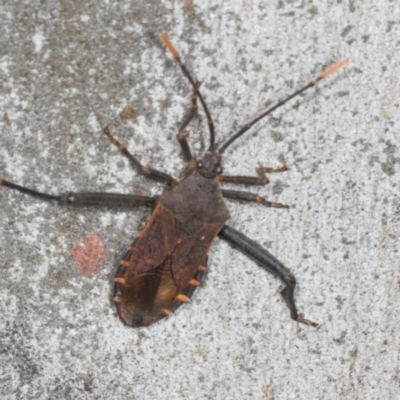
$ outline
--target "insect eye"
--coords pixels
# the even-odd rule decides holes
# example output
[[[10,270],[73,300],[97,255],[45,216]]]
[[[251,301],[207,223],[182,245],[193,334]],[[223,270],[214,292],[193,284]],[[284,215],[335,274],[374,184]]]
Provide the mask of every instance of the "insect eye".
[[[222,174],[223,170],[221,166],[220,165],[217,169],[216,173],[218,174]]]

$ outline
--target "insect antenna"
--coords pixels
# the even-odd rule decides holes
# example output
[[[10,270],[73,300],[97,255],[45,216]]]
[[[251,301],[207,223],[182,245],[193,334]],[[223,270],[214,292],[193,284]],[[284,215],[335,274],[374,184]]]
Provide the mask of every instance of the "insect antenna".
[[[209,148],[210,152],[215,150],[215,140],[214,123],[210,113],[198,87],[199,86],[194,80],[185,65],[180,58],[179,53],[173,45],[169,38],[164,32],[159,35],[162,41],[179,65],[183,72],[190,82],[194,89],[196,91],[206,115],[210,134],[210,143]]]
[[[323,72],[315,79],[308,83],[307,85],[280,101],[272,107],[267,110],[252,121],[243,126],[240,130],[229,139],[220,147],[219,152],[222,153],[226,150],[227,147],[240,137],[246,132],[256,123],[278,108],[282,106],[287,102],[293,98],[299,95],[308,89],[316,85],[320,81],[330,75],[343,66],[348,62],[348,59],[344,59],[327,69]]]

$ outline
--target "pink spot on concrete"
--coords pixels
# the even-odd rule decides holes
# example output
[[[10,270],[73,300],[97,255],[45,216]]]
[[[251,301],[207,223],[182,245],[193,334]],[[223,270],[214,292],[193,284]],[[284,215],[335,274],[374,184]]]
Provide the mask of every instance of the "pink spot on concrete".
[[[106,259],[106,250],[104,244],[99,236],[94,233],[89,233],[82,238],[74,247],[72,250],[72,255],[74,259],[76,268],[84,277],[90,278],[99,273],[103,267]]]

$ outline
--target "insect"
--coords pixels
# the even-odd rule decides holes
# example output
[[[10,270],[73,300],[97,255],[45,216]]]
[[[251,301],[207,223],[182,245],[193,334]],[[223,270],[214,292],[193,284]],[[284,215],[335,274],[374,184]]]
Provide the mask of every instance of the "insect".
[[[265,174],[286,171],[288,167],[274,168],[259,167],[256,171],[258,176],[236,176],[224,175],[221,164],[223,154],[231,144],[246,133],[253,125],[290,100],[312,87],[347,63],[347,58],[332,66],[310,83],[279,102],[245,125],[217,149],[215,142],[214,122],[200,90],[200,82],[193,78],[166,34],[161,34],[160,38],[182,70],[193,88],[190,112],[181,125],[177,136],[183,155],[189,166],[186,176],[179,182],[168,174],[141,164],[118,139],[111,134],[108,127],[103,127],[103,132],[136,169],[147,178],[166,183],[170,189],[159,196],[151,197],[113,193],[96,193],[84,192],[53,195],[26,188],[0,178],[0,185],[16,190],[39,199],[58,203],[62,205],[132,207],[148,206],[153,208],[150,219],[129,248],[121,261],[115,277],[114,300],[119,318],[126,324],[133,327],[148,326],[171,314],[190,298],[199,285],[206,270],[209,250],[214,239],[218,236],[248,256],[283,281],[285,285],[281,293],[289,309],[291,318],[300,323],[315,326],[319,325],[298,315],[294,299],[296,281],[292,273],[277,259],[261,246],[225,223],[231,216],[223,198],[258,203],[268,207],[287,208],[284,204],[268,201],[259,195],[243,191],[221,189],[221,183],[252,185],[265,185],[270,181]],[[185,129],[197,113],[197,100],[199,100],[206,115],[209,133],[209,148],[200,160],[193,157]]]

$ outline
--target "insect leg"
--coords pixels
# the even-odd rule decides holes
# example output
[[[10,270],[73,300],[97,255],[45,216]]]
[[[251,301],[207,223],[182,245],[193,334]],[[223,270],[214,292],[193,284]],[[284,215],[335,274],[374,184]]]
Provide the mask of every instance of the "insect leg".
[[[119,208],[129,208],[137,206],[151,206],[156,201],[157,197],[151,197],[114,193],[101,193],[87,192],[77,193],[71,192],[58,195],[52,195],[24,187],[13,183],[3,179],[0,179],[0,186],[4,186],[34,197],[46,201],[55,201],[62,205],[93,206],[111,206]]]
[[[296,283],[295,277],[293,275],[281,262],[260,245],[234,229],[226,225],[222,229],[219,233],[219,237],[227,242],[255,261],[260,265],[279,278],[287,285],[281,292],[281,294],[288,306],[290,311],[290,315],[292,319],[304,324],[314,326],[318,326],[318,324],[313,322],[298,315],[294,300],[294,291]]]
[[[115,137],[110,133],[108,126],[103,128],[103,132],[109,139],[119,150],[122,154],[128,158],[132,165],[133,165],[146,177],[158,181],[164,182],[169,184],[173,186],[177,183],[175,179],[169,175],[165,173],[155,169],[148,167],[142,165],[136,157],[132,155],[124,145]]]
[[[281,208],[289,208],[289,206],[278,202],[272,202],[267,200],[263,197],[257,194],[252,193],[248,192],[232,190],[228,190],[222,189],[222,193],[224,197],[235,200],[240,200],[244,201],[260,203],[261,204],[268,207]]]
[[[219,176],[219,181],[222,183],[243,184],[246,185],[267,185],[270,181],[264,173],[274,173],[288,171],[288,167],[285,163],[282,167],[278,168],[262,167],[256,168],[257,177],[251,176],[233,176],[223,175]]]
[[[181,125],[177,136],[179,143],[183,151],[186,160],[191,167],[195,168],[195,161],[192,155],[191,151],[186,135],[184,131],[193,118],[197,115],[198,111],[197,98],[197,89],[202,83],[196,80],[196,86],[197,88],[193,90],[191,108],[189,113]]]

